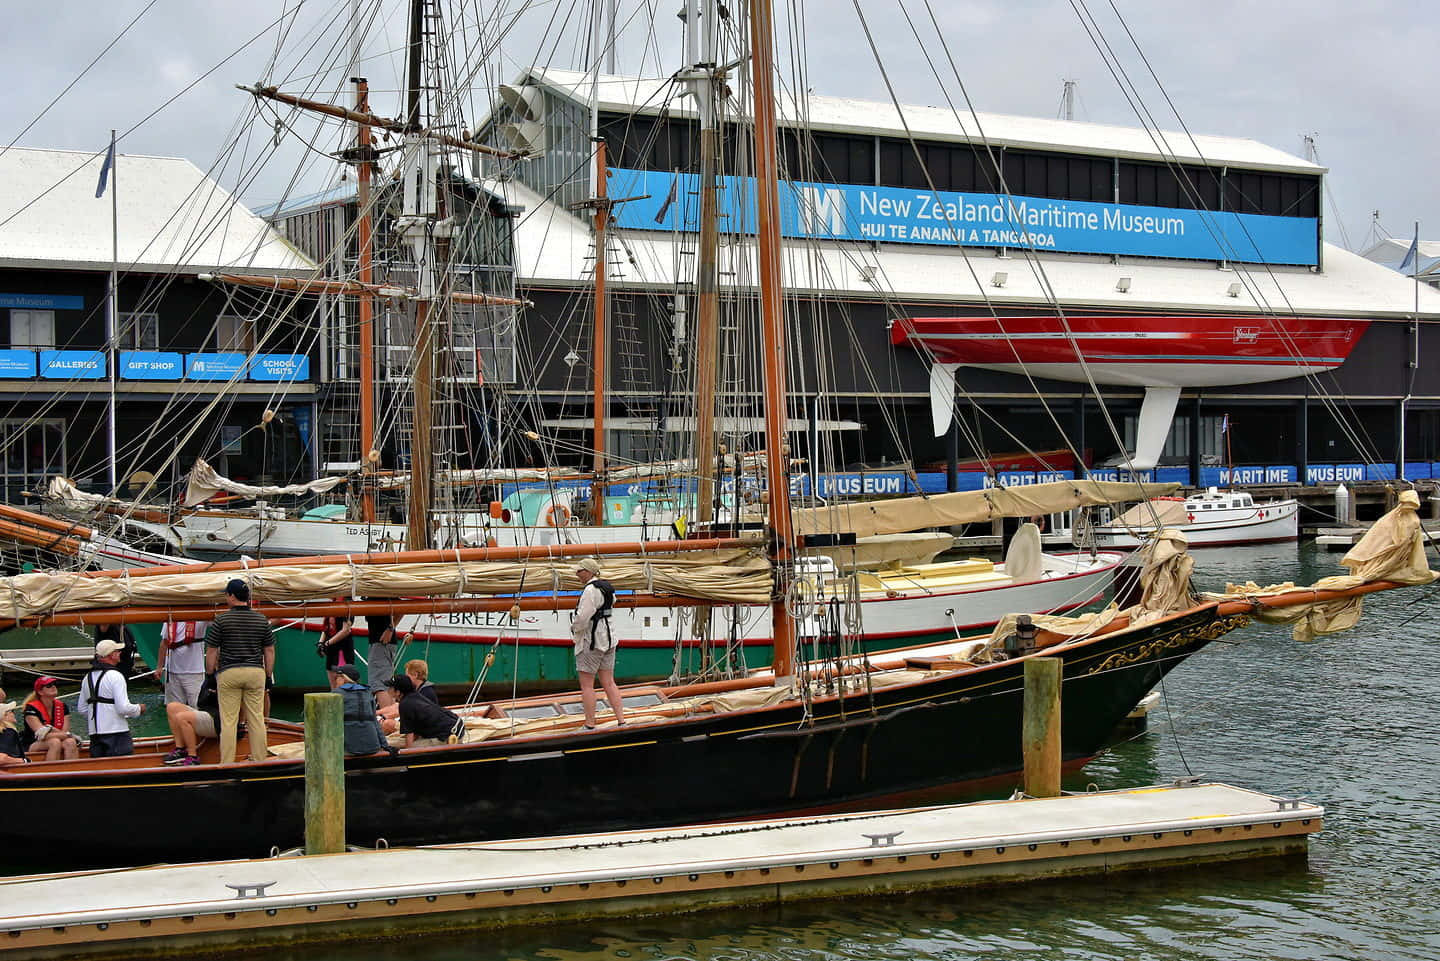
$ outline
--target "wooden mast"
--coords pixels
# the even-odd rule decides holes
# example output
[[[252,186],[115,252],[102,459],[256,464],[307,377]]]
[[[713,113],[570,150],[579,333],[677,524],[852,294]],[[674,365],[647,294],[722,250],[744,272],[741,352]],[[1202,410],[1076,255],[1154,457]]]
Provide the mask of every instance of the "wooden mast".
[[[787,606],[793,549],[793,529],[789,492],[786,435],[786,326],[783,312],[776,124],[773,52],[773,14],[770,0],[752,0],[750,25],[757,211],[757,250],[763,353],[768,507],[768,549],[775,579],[772,606],[773,655],[772,664],[776,685],[788,683],[794,674],[796,646],[794,625]]]
[[[606,286],[607,263],[606,248],[606,230],[610,216],[610,206],[607,193],[607,157],[605,140],[597,137],[595,142],[596,184],[594,203],[594,310],[592,348],[593,388],[593,480],[591,490],[591,523],[598,525],[606,524],[605,493],[605,480],[607,453],[605,418],[608,401],[608,384],[609,316]]]
[[[375,521],[375,494],[369,480],[379,463],[371,455],[374,445],[374,405],[375,401],[373,299],[367,292],[358,298],[359,356],[359,452],[362,474],[361,506],[363,519],[367,524]],[[360,122],[357,131],[357,266],[359,283],[367,286],[373,283],[373,241],[371,197],[372,158],[373,144],[370,124]],[[356,112],[369,115],[367,79],[358,77],[353,80],[356,85]]]
[[[701,12],[693,2],[687,6],[687,23],[692,55],[691,72],[697,75],[695,92],[699,103],[700,137],[700,217],[695,286],[697,300],[695,384],[696,404],[696,431],[694,440],[697,480],[696,520],[703,526],[714,519],[716,457],[715,416],[718,369],[718,211],[716,182],[720,154],[715,94],[716,68],[713,46],[715,12],[713,2]],[[698,15],[702,22],[704,44],[696,43],[697,26],[693,19]]]
[[[426,235],[432,232],[436,184],[429,143],[424,134],[421,113],[423,18],[424,0],[412,0],[408,56],[408,78],[406,122],[408,159],[406,193],[414,198],[413,210],[407,202],[404,231],[415,253],[419,297],[416,302],[413,360],[413,389],[414,405],[410,454],[410,480],[407,517],[407,549],[420,550],[430,547],[430,518],[432,485],[433,339],[431,309],[435,292],[434,271],[441,268]]]

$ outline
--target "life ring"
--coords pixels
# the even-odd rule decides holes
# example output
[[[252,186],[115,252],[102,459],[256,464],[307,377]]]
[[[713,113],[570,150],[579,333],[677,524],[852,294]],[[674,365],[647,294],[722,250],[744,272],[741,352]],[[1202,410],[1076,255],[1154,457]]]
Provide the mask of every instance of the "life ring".
[[[552,502],[546,506],[541,515],[540,522],[542,526],[553,527],[561,527],[568,526],[571,520],[572,514],[569,506],[562,502]]]

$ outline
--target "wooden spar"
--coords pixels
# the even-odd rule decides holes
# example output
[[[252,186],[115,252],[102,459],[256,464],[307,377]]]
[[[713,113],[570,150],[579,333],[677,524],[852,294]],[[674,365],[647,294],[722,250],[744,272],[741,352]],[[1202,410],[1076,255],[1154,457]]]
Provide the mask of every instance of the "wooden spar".
[[[363,566],[387,564],[452,563],[555,560],[574,557],[620,555],[634,555],[642,559],[648,556],[679,553],[754,548],[755,542],[736,538],[713,538],[646,542],[543,545],[380,552],[360,554],[334,554],[188,564],[141,568],[124,571],[111,570],[86,572],[80,576],[92,579],[119,578],[130,579],[173,574],[197,574],[233,571],[243,573],[277,567],[346,565]]]
[[[423,137],[422,96],[424,63],[423,54],[425,0],[412,0],[410,5],[407,80],[406,140],[416,168],[406,168],[405,233],[414,250],[419,294],[415,308],[415,342],[413,354],[413,417],[410,444],[410,481],[407,511],[407,549],[424,550],[431,546],[430,513],[433,488],[433,464],[431,459],[434,361],[433,354],[432,301],[436,294],[435,271],[447,269],[434,243],[444,216],[442,207],[444,192],[438,183],[438,172],[430,167],[429,141]],[[435,208],[429,209],[427,191],[435,191]]]
[[[591,523],[598,525],[606,524],[605,494],[606,448],[605,417],[608,401],[609,313],[606,286],[607,263],[606,234],[610,213],[607,190],[608,171],[605,140],[597,138],[595,145],[596,187],[594,218],[595,257],[594,264],[594,314],[592,331],[593,407],[593,480],[591,488]]]
[[[575,597],[555,594],[547,597],[475,596],[455,596],[390,599],[350,599],[276,603],[258,602],[250,605],[271,620],[291,621],[342,615],[388,614],[394,617],[416,614],[463,612],[507,612],[517,607],[523,611],[571,610],[575,604]],[[162,623],[173,620],[211,620],[225,609],[222,605],[188,605],[99,608],[18,618],[0,618],[0,631],[19,626],[82,626],[109,623]],[[682,595],[622,594],[614,598],[616,608],[661,608],[709,605],[714,602]]]
[[[788,606],[793,537],[785,439],[787,351],[785,318],[783,313],[774,78],[772,6],[770,0],[751,0],[750,25],[757,208],[757,237],[765,398],[769,540],[769,552],[775,578],[772,610],[774,646],[772,664],[776,685],[787,683],[794,673],[795,632]]]
[[[719,163],[719,142],[715,113],[714,80],[708,77],[700,86],[700,149],[701,153],[700,196],[700,227],[695,285],[697,302],[695,337],[696,430],[694,444],[697,479],[696,520],[704,526],[713,520],[716,459],[716,446],[714,425],[718,368],[718,212],[716,185]],[[694,24],[687,24],[687,29],[695,30]]]
[[[200,279],[215,282],[316,295],[326,294],[395,299],[417,299],[422,295],[414,288],[392,285],[367,284],[357,281],[334,281],[315,278],[288,278],[260,275],[249,275],[228,273],[198,274]],[[452,302],[488,306],[531,306],[531,301],[458,291],[450,291],[449,298]]]
[[[1380,591],[1416,585],[1382,580],[1365,583],[1352,588],[1332,589],[1301,588],[1270,596],[1251,596],[1231,601],[1217,601],[1217,611],[1222,616],[1255,612],[1257,608],[1276,609],[1306,604],[1348,599]]]
[[[51,531],[38,529],[7,520],[0,519],[0,540],[7,540],[26,545],[42,548],[58,553],[70,555],[78,554],[80,545],[79,540]]]
[[[5,504],[0,504],[0,517],[7,518],[27,526],[49,530],[63,534],[89,538],[94,534],[93,529],[76,523],[68,522]]]
[[[310,100],[281,92],[273,86],[250,85],[236,84],[237,88],[257,96],[303,109],[397,133],[411,132],[406,123],[376,116],[370,113]],[[528,155],[525,151],[509,151],[442,133],[432,132],[427,135],[446,145],[454,148],[506,158],[522,159]]]
[[[360,425],[359,456],[363,471],[370,475],[378,465],[369,458],[374,446],[374,405],[375,401],[373,299],[366,291],[358,297]],[[357,150],[360,156],[357,171],[357,266],[359,283],[368,289],[373,283],[373,239],[371,205],[372,145],[371,125],[359,122],[357,132]],[[371,484],[365,482],[361,487],[362,519],[367,523],[375,522],[375,493]],[[363,78],[356,78],[357,112],[368,114],[368,82]]]

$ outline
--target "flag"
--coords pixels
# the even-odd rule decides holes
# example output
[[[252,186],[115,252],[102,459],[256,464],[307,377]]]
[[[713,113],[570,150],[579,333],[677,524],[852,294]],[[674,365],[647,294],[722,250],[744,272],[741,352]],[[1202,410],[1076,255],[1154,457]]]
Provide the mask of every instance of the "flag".
[[[657,224],[663,223],[668,213],[670,208],[676,200],[678,195],[678,171],[673,178],[667,196],[655,216],[653,221]]]
[[[1417,223],[1415,235],[1410,246],[1401,262],[1396,269],[1403,274],[1413,267],[1418,268],[1418,223]]]
[[[99,176],[95,196],[98,200],[104,195],[111,169],[115,161],[115,139],[112,131],[112,138],[105,157]]]
[[[1222,430],[1222,434],[1228,433],[1229,427],[1229,422],[1228,413],[1223,415],[1221,428]]]

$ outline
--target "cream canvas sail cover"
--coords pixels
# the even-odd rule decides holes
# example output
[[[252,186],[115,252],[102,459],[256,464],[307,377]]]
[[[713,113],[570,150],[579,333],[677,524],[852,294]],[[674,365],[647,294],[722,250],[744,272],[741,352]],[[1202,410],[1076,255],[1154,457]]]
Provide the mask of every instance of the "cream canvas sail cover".
[[[1108,528],[1120,528],[1129,530],[1162,528],[1184,525],[1190,522],[1190,517],[1183,500],[1169,499],[1158,499],[1135,505],[1104,526]]]
[[[1316,590],[1345,590],[1376,581],[1389,581],[1410,586],[1432,583],[1439,575],[1429,569],[1425,555],[1426,537],[1418,517],[1419,497],[1413,490],[1400,493],[1397,506],[1376,522],[1361,540],[1339,562],[1353,573],[1323,578],[1310,587]],[[1267,623],[1294,623],[1292,635],[1296,641],[1309,641],[1320,635],[1345,631],[1357,623],[1363,611],[1362,597],[1320,601],[1283,608],[1257,608],[1252,615]],[[1289,583],[1260,587],[1252,581],[1243,585],[1228,584],[1225,594],[1205,594],[1208,599],[1234,600],[1240,597],[1266,597],[1303,589]]]
[[[234,577],[247,581],[257,602],[297,603],[338,598],[389,598],[509,595],[522,592],[577,591],[582,586],[574,576],[575,560],[511,562],[284,565],[243,571],[177,572],[139,577],[97,577],[79,573],[40,572],[0,578],[0,617],[24,618],[44,614],[111,608],[222,605],[226,583]],[[728,604],[765,604],[771,599],[770,564],[755,551],[739,548],[634,557],[608,556],[601,560],[603,575],[617,589],[686,596]]]
[[[1041,516],[1082,507],[1115,504],[1166,495],[1179,489],[1179,484],[1080,480],[1066,480],[1033,485],[840,504],[827,507],[794,511],[794,528],[799,535],[846,532],[860,537],[993,520],[997,518]]]
[[[189,474],[184,501],[185,506],[195,506],[222,492],[230,493],[252,498],[311,493],[325,493],[346,482],[348,478],[344,476],[333,476],[301,484],[281,486],[254,486],[239,483],[218,473],[206,461],[197,458]]]

